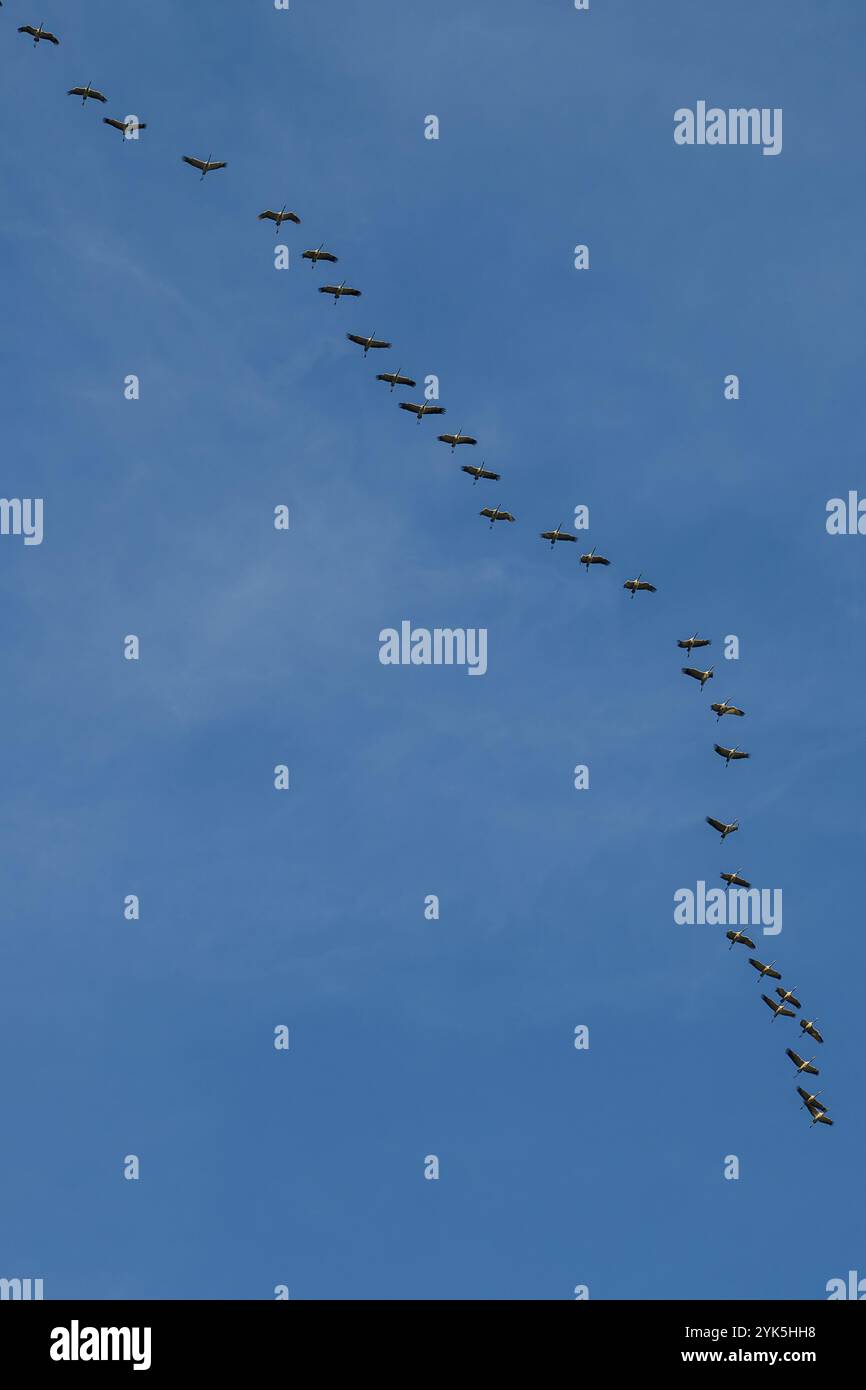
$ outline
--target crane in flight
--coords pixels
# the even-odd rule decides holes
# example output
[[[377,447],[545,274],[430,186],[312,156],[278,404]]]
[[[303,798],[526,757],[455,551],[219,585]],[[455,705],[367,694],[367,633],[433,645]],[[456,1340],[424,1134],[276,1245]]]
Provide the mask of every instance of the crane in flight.
[[[749,958],[749,964],[759,972],[759,980],[766,976],[776,980],[781,979],[781,974],[774,969],[775,963],[765,964],[754,958]]]
[[[275,235],[279,234],[282,223],[287,221],[299,225],[301,220],[294,211],[289,211],[285,204],[278,212],[270,209],[260,212],[257,217],[257,220],[272,220],[275,224]]]
[[[340,285],[325,285],[319,287],[319,293],[330,294],[334,297],[335,306],[341,297],[360,297],[362,293],[359,289],[348,286],[344,280]]]
[[[803,1103],[800,1108],[807,1108],[811,1109],[814,1106],[818,1108],[823,1108],[823,1103],[818,1101],[818,1097],[822,1092],[811,1093],[797,1085],[797,1093],[801,1096]]]
[[[18,32],[28,34],[34,38],[34,46],[38,45],[40,41],[45,40],[57,47],[60,43],[59,38],[51,32],[45,29],[43,23],[39,24],[38,28],[28,25],[19,26]]]
[[[107,103],[107,98],[89,83],[84,87],[78,86],[68,90],[67,94],[79,96],[82,98],[82,105],[85,105],[88,99],[92,99],[100,102],[104,104]]]
[[[318,248],[305,250],[302,255],[302,259],[308,259],[311,263],[311,269],[315,269],[316,265],[319,260],[330,263],[337,263],[339,257],[329,252],[323,250],[324,242]]]
[[[706,823],[719,832],[723,841],[729,834],[738,831],[739,827],[738,821],[730,823],[725,823],[711,817],[705,817]]]
[[[121,132],[122,135],[125,140],[132,140],[136,138],[139,131],[147,128],[147,124],[139,121],[136,117],[132,116],[123,121],[117,120],[113,118],[103,118],[103,123]]]
[[[741,709],[731,704],[726,699],[721,702],[711,704],[711,710],[717,714],[717,721],[728,714],[736,716],[743,717],[745,712]]]
[[[687,650],[690,655],[693,649],[705,647],[711,644],[711,639],[702,639],[697,633],[686,639],[677,640],[678,647]]]
[[[390,384],[391,393],[397,385],[413,387],[417,384],[415,380],[401,374],[399,368],[398,371],[393,373],[385,373],[377,374],[376,379]]]
[[[803,1060],[792,1048],[786,1048],[786,1054],[794,1064],[797,1070],[797,1074],[806,1073],[814,1075],[820,1075],[819,1070],[813,1065],[814,1059]]]
[[[365,338],[348,332],[346,336],[348,340],[364,348],[364,357],[372,349],[388,349],[392,346],[389,341],[375,339],[375,333]]]
[[[440,415],[446,413],[445,408],[426,401],[420,404],[408,402],[399,402],[399,409],[415,414],[418,425],[425,415]]]
[[[485,468],[482,462],[482,466],[470,465],[461,465],[461,471],[473,477],[473,487],[481,479],[492,480],[497,481],[501,478],[500,474]]]
[[[816,1026],[816,1020],[812,1019],[808,1020],[800,1018],[799,1025],[804,1035],[808,1034],[810,1036],[819,1043],[823,1043],[824,1040],[822,1035],[818,1030]]]
[[[577,537],[563,530],[561,523],[555,530],[550,530],[540,533],[540,538],[544,539],[549,541],[552,549],[555,547],[556,543],[561,541],[573,543],[576,543]]]
[[[455,433],[447,433],[437,436],[438,441],[449,444],[453,453],[456,447],[460,445],[466,445],[473,446],[477,445],[478,440],[467,434],[462,434],[462,428]]]
[[[188,165],[201,171],[201,179],[203,180],[207,173],[227,167],[227,163],[223,161],[212,161],[209,155],[208,159],[203,161],[197,158],[184,155],[180,158]]]
[[[812,1117],[811,1123],[813,1127],[817,1123],[822,1123],[826,1125],[832,1126],[834,1122],[820,1106],[811,1106],[807,1108]]]
[[[775,992],[785,1004],[790,1004],[796,1009],[801,1008],[801,1001],[795,997],[794,991],[796,987],[792,989],[783,989],[777,985]]]
[[[787,1008],[780,1002],[778,1003],[762,992],[761,997],[765,1003],[773,1012],[772,1023],[779,1016],[784,1016],[793,1018],[795,1016],[794,1011]]]
[[[755,949],[755,943],[740,930],[735,931],[729,930],[726,933],[726,937],[730,940],[731,944],[729,950],[736,944],[742,944],[751,949]]]
[[[631,579],[625,582],[624,588],[631,591],[632,599],[638,591],[643,591],[655,593],[657,591],[655,586],[647,582],[642,580],[642,572],[635,579]]]
[[[681,668],[682,673],[700,682],[701,690],[709,679],[713,678],[714,669],[712,666],[707,670],[701,670],[697,668],[687,666]]]
[[[595,546],[588,552],[579,556],[579,563],[585,566],[586,572],[589,573],[591,565],[598,565],[609,566],[610,562],[609,559],[596,553],[597,547]]]
[[[497,521],[515,522],[515,518],[511,513],[502,509],[498,505],[493,508],[485,507],[478,514],[490,519],[490,528],[491,530]]]
[[[738,886],[747,889],[751,889],[751,883],[739,876],[739,870],[728,873],[723,871],[720,875],[721,879],[726,882],[729,886]]]
[[[741,750],[737,747],[727,748],[718,744],[714,744],[714,749],[717,754],[725,758],[725,766],[727,767],[732,760],[736,761],[750,758],[750,754]]]

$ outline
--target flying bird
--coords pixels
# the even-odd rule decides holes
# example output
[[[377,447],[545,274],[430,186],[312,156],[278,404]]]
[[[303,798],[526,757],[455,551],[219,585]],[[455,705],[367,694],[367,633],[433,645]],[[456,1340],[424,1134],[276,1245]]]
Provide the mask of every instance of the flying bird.
[[[282,205],[284,206],[278,211],[268,209],[258,214],[257,220],[272,220],[275,224],[275,235],[278,235],[282,223],[288,221],[299,225],[301,220],[294,212],[287,210],[286,205]]]
[[[376,379],[382,381],[389,383],[391,392],[393,392],[395,386],[400,385],[410,387],[414,387],[417,383],[412,379],[407,376],[401,375],[400,371],[393,373],[387,373],[377,374]]]
[[[721,879],[726,882],[729,886],[739,886],[747,889],[751,889],[751,883],[747,881],[739,876],[739,871],[734,871],[730,873],[722,872],[720,875]]]
[[[765,976],[774,979],[781,979],[781,974],[773,968],[776,962],[765,964],[754,958],[749,958],[749,964],[759,972],[759,980]]]
[[[718,744],[714,744],[714,749],[717,754],[725,758],[725,764],[727,767],[732,760],[736,761],[750,758],[750,754],[746,752],[739,750],[738,747],[726,748]]]
[[[783,1003],[777,1003],[765,994],[761,993],[761,998],[770,1009],[773,1010],[773,1022],[779,1016],[794,1017],[794,1011],[786,1008]]]
[[[473,485],[476,485],[479,479],[493,480],[496,481],[500,480],[501,475],[495,472],[485,469],[482,463],[482,466],[466,465],[461,465],[461,471],[473,477]]]
[[[442,434],[437,437],[440,442],[444,442],[450,445],[452,453],[457,446],[462,445],[469,445],[473,446],[477,445],[478,440],[469,435],[464,435],[460,429],[456,433],[450,434]]]
[[[107,98],[100,92],[94,88],[89,82],[86,87],[75,87],[68,90],[67,95],[81,96],[83,106],[89,98],[103,103],[107,103]]]
[[[816,1105],[808,1107],[812,1120],[812,1126],[817,1123],[822,1123],[826,1125],[832,1126],[834,1122],[823,1109]]]
[[[323,250],[323,243],[318,248],[305,250],[301,258],[310,260],[311,264],[311,269],[315,269],[316,265],[319,260],[331,263],[337,263],[339,257],[329,252]]]
[[[496,506],[493,508],[486,507],[480,511],[479,515],[483,516],[490,519],[490,529],[494,527],[495,522],[500,521],[514,522],[515,518],[511,513]]]
[[[372,349],[387,349],[391,347],[391,342],[376,339],[374,334],[366,338],[348,332],[346,336],[348,340],[364,348],[364,357]]]
[[[399,408],[408,412],[415,414],[417,423],[420,423],[423,417],[428,414],[432,415],[436,414],[440,415],[446,413],[445,409],[440,406],[430,404],[426,400],[423,404],[418,404],[407,402],[399,402]]]
[[[585,566],[587,574],[590,570],[590,566],[595,565],[600,565],[609,566],[610,562],[606,557],[596,554],[596,548],[595,546],[588,552],[579,556],[579,563]]]
[[[41,40],[45,40],[56,46],[60,43],[59,38],[52,33],[44,29],[43,25],[41,22],[38,28],[34,28],[30,25],[19,26],[18,32],[30,35],[34,38],[34,46],[38,44]]]
[[[728,714],[741,717],[745,716],[743,710],[731,704],[726,699],[719,703],[712,703],[711,710],[717,714],[717,720]]]
[[[226,162],[212,161],[210,157],[204,161],[188,156],[182,156],[182,161],[189,165],[201,171],[201,177],[203,180],[207,173],[227,167]]]
[[[341,297],[360,297],[362,293],[360,290],[347,286],[345,281],[338,286],[328,285],[319,287],[319,292],[333,295],[335,306]]]
[[[577,539],[576,536],[563,531],[561,523],[554,531],[547,531],[540,533],[540,537],[549,541],[552,549],[558,541],[562,541],[576,543]]]
[[[632,599],[638,591],[656,592],[656,587],[646,581],[642,581],[642,577],[640,573],[635,579],[631,579],[625,582],[624,588],[630,590]]]
[[[794,1064],[798,1073],[805,1073],[817,1075],[820,1074],[818,1069],[813,1066],[813,1059],[805,1060],[800,1057],[793,1049],[787,1048],[786,1054]]]
[[[797,1091],[803,1101],[803,1105],[799,1108],[823,1108],[823,1103],[818,1101],[818,1097],[822,1092],[810,1093],[797,1085]]]
[[[124,138],[134,138],[134,135],[139,131],[147,128],[147,124],[139,121],[133,117],[123,121],[105,117],[103,123],[121,132]]]
[[[801,1002],[795,996],[793,990],[784,990],[777,985],[775,991],[782,1001],[790,1004],[796,1009],[801,1008]]]
[[[730,834],[738,830],[739,826],[737,821],[730,823],[724,823],[714,818],[708,816],[705,817],[706,823],[721,833],[722,841]]]
[[[711,644],[711,639],[701,639],[696,632],[693,636],[687,639],[678,640],[677,644],[680,649],[686,649],[690,654],[693,649],[705,647]]]
[[[735,931],[727,930],[726,937],[730,940],[731,944],[728,950],[732,949],[733,944],[742,944],[754,950],[756,944],[741,931]]]
[[[807,1020],[800,1018],[799,1025],[804,1034],[807,1034],[819,1043],[823,1043],[824,1039],[815,1025],[815,1020]]]
[[[713,677],[714,668],[712,667],[707,670],[702,670],[692,667],[681,667],[682,673],[699,681],[702,689],[706,682]]]

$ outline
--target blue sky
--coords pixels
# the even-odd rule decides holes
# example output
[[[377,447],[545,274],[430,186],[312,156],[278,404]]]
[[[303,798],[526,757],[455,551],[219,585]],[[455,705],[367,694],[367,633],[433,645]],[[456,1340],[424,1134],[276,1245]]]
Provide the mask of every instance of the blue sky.
[[[604,2],[579,15],[568,0],[441,0],[434,6],[295,0],[286,15],[266,1],[9,3],[2,13],[3,496],[45,498],[44,544],[1,536],[5,723],[0,1011],[6,1054],[0,1276],[44,1277],[46,1297],[270,1298],[279,1283],[295,1298],[569,1298],[580,1283],[596,1298],[823,1298],[827,1279],[865,1268],[862,1097],[863,590],[866,539],[825,534],[826,500],[862,487],[864,12],[858,1]],[[822,1078],[837,1125],[811,1129],[794,1094],[791,1021],[770,1022],[744,951],[728,953],[722,927],[674,925],[674,892],[738,866],[756,885],[784,890],[784,932],[759,944],[823,1025]],[[446,425],[472,430],[502,483],[472,487],[427,421],[417,428],[343,334],[349,330],[391,338],[390,366],[440,378]],[[674,146],[673,111],[697,103],[784,108],[784,152]],[[407,618],[417,625],[487,628],[489,672],[380,666],[378,632]],[[547,549],[537,537],[581,505],[611,569],[584,574],[570,545]],[[324,240],[364,298],[332,306],[300,252]],[[709,702],[727,695],[749,711],[735,732],[753,760],[724,770]],[[679,674],[678,636],[710,635],[718,677],[703,695]],[[127,145],[65,89],[91,81],[109,95],[108,114],[147,121],[140,143]],[[304,221],[285,231],[293,268],[273,270],[274,233],[255,214],[287,202]],[[63,45],[35,49],[15,28],[44,19]],[[741,818],[735,842],[720,848],[704,815]],[[518,519],[489,532],[477,510],[495,499]],[[642,569],[659,591],[630,600],[621,584]],[[229,161],[201,183],[183,153]],[[141,661],[122,660],[125,634],[141,637]],[[141,895],[141,921],[123,921],[127,893]],[[590,245],[591,270],[573,270],[574,244]],[[272,789],[276,763],[291,767],[291,791]],[[123,400],[126,374],[140,375],[141,401]],[[292,509],[287,535],[271,527],[278,503]],[[726,633],[741,638],[740,661],[722,659]],[[121,1177],[128,1153],[141,1157],[141,1181]],[[288,1055],[271,1046],[279,1023],[292,1030]],[[572,789],[575,764],[590,766],[590,790]],[[741,400],[722,399],[729,372],[741,376]],[[440,1181],[423,1180],[426,1154],[439,1155]],[[572,1048],[575,1025],[590,1026],[589,1051]],[[726,1154],[740,1157],[741,1179],[723,1180]],[[424,920],[424,896],[436,893],[441,920]],[[442,123],[438,142],[422,138],[429,113]]]

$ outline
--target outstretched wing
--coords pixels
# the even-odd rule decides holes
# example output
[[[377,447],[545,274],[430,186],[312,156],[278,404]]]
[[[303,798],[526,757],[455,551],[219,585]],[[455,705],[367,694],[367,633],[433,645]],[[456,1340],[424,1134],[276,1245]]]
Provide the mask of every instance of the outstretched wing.
[[[182,156],[182,160],[189,165],[203,172],[208,167],[205,162],[193,157],[186,156]]]
[[[709,825],[721,833],[726,829],[726,825],[718,820],[708,816],[704,818]]]
[[[697,679],[701,679],[704,673],[696,668],[688,667],[681,668],[682,673]]]

